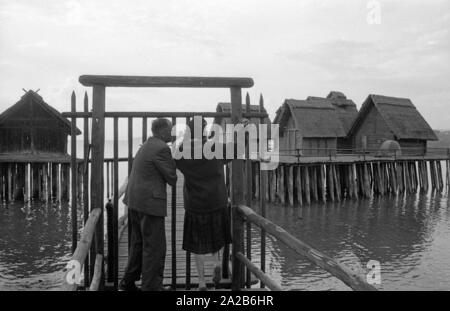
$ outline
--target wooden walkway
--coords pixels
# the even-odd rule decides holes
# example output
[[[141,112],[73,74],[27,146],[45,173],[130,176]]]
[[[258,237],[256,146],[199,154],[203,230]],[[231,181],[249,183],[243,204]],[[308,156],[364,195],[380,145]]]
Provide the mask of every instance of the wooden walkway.
[[[176,189],[176,257],[177,263],[176,268],[177,287],[185,288],[186,280],[186,252],[182,248],[183,229],[184,217],[183,194],[183,175],[177,170],[178,178]],[[167,286],[172,284],[172,244],[171,223],[172,219],[171,202],[172,195],[170,185],[167,188],[168,215],[165,219],[166,225],[166,234],[167,248],[164,278],[164,285]],[[124,274],[128,258],[128,229],[126,225],[120,229],[119,244],[119,280],[121,280]],[[208,286],[212,286],[212,279],[214,266],[214,262],[212,260],[212,256],[207,256],[205,264],[205,278]],[[195,265],[194,255],[191,255],[191,287],[198,287],[198,274]]]

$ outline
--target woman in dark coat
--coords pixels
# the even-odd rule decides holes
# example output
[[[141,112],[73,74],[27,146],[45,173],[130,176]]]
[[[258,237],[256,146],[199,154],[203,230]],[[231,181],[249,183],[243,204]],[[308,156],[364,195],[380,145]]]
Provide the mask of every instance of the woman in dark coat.
[[[224,159],[206,159],[202,153],[201,159],[194,159],[195,149],[203,147],[207,140],[205,136],[194,138],[194,119],[187,124],[191,135],[185,135],[182,146],[177,151],[182,152],[187,143],[191,145],[190,159],[175,157],[177,168],[184,174],[184,201],[185,213],[183,235],[183,249],[194,254],[199,277],[199,290],[207,290],[204,275],[204,263],[206,254],[213,254],[216,263],[214,271],[214,283],[216,284],[220,281],[221,273],[221,264],[218,252],[227,244],[231,243],[230,217],[228,207],[228,198],[224,175]],[[226,144],[215,143],[218,148],[223,148],[223,156],[225,157]],[[202,119],[202,133],[206,126],[206,121]]]

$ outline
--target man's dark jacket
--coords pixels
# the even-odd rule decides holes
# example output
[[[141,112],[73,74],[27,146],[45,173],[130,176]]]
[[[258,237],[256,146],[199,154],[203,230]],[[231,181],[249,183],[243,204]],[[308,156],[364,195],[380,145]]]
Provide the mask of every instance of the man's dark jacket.
[[[134,159],[131,173],[128,180],[128,184],[124,203],[127,204],[129,209],[139,211],[151,216],[167,216],[167,202],[166,183],[174,187],[177,179],[175,162],[172,157],[170,148],[161,139],[150,137],[138,151]]]

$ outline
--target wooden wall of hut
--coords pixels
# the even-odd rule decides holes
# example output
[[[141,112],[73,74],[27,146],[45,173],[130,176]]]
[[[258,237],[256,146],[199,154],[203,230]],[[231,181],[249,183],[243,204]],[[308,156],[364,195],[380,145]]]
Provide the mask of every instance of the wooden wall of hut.
[[[345,199],[369,198],[375,196],[397,195],[434,192],[441,192],[445,190],[450,191],[450,160],[439,161],[435,160],[393,160],[389,161],[365,161],[350,163],[321,163],[313,164],[297,163],[293,164],[281,163],[274,171],[268,171],[266,182],[266,197],[268,202],[277,203],[288,206],[301,206],[308,205],[314,202],[338,202]],[[259,186],[261,173],[259,164],[255,162],[252,169],[253,199],[260,199]]]
[[[26,163],[20,162],[16,163],[10,162],[0,162],[0,202],[4,203],[37,201],[44,202],[68,202],[70,198],[71,181],[70,174],[70,163]],[[81,200],[83,188],[83,163],[79,162],[77,165],[77,184],[75,188],[77,192],[77,197]]]

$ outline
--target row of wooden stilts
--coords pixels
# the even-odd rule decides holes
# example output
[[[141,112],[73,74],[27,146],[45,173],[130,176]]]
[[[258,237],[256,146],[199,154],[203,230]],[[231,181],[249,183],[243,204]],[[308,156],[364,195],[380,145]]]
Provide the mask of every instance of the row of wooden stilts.
[[[267,202],[295,205],[309,204],[315,202],[340,201],[345,198],[352,198],[357,199],[361,197],[367,198],[377,195],[412,193],[434,191],[442,191],[446,189],[450,189],[449,160],[443,161],[446,166],[446,175],[444,181],[441,161],[423,160],[419,161],[395,161],[373,162],[309,164],[280,164],[276,170],[270,171],[265,171],[267,183],[263,189],[267,189],[264,194]],[[253,197],[259,200],[260,192],[260,172],[258,163],[253,163],[252,171]]]
[[[60,202],[67,202],[70,198],[70,163],[0,163],[0,202],[7,202],[22,201],[26,202],[33,201],[49,202],[53,201]],[[76,187],[78,199],[82,197],[83,165],[78,164],[77,170],[78,174],[77,181],[79,185]]]

